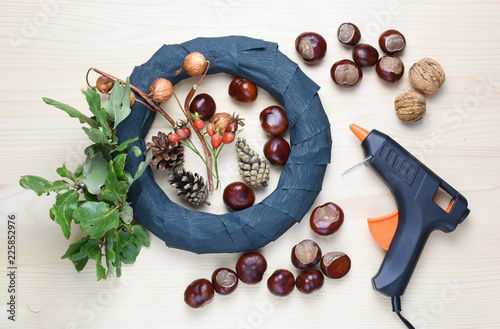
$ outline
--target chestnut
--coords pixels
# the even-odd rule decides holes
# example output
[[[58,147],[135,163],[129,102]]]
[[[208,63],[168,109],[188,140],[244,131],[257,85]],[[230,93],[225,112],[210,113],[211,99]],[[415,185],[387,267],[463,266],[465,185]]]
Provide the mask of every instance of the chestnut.
[[[258,90],[255,84],[248,80],[244,79],[240,77],[236,77],[238,78],[233,79],[229,86],[228,91],[229,95],[234,99],[240,102],[249,103],[255,101],[258,95]]]
[[[353,49],[352,53],[353,59],[356,64],[361,67],[369,67],[374,66],[377,62],[379,58],[379,54],[377,50],[372,46],[368,44],[357,44]]]
[[[214,290],[212,284],[209,280],[205,279],[199,279],[192,282],[186,289],[184,293],[184,300],[187,305],[193,308],[198,308],[202,307],[206,305],[212,301],[214,296]]]
[[[255,284],[261,281],[263,277],[263,275],[267,268],[267,261],[261,253],[257,252],[250,252],[240,257],[236,265],[236,271],[239,279],[243,282],[247,284]]]
[[[212,277],[212,284],[215,291],[219,294],[223,295],[227,295],[233,292],[237,287],[239,281],[236,272],[228,268],[218,268],[213,272]]]
[[[352,61],[347,59],[346,59],[335,62],[332,67],[330,73],[332,80],[338,85],[342,87],[350,87],[356,85],[362,78],[362,72],[358,65]]]
[[[320,262],[322,254],[321,250],[317,243],[309,239],[307,239],[302,241],[293,247],[291,254],[291,261],[294,266],[299,269],[305,269],[310,268],[314,266]]]
[[[328,202],[324,204],[315,208],[312,213],[310,217],[310,225],[313,231],[320,235],[330,235],[336,232],[340,228],[343,223],[344,219],[344,212],[336,203]]]
[[[355,24],[346,22],[340,25],[337,31],[337,37],[340,42],[345,45],[349,46],[353,46],[357,44],[360,40],[361,38],[361,34],[359,29]]]
[[[404,66],[402,61],[397,57],[383,56],[385,57],[380,58],[376,66],[376,70],[378,77],[387,82],[392,83],[396,82],[400,80],[404,73]]]
[[[282,297],[289,295],[294,289],[295,285],[295,279],[293,274],[289,271],[285,269],[278,269],[268,278],[267,285],[269,291],[274,295]]]
[[[281,107],[277,106],[269,106],[261,112],[259,117],[263,130],[267,133],[272,136],[277,136],[281,135],[287,131],[288,127],[288,121],[285,112]]]
[[[210,95],[205,93],[201,93],[196,96],[191,102],[189,108],[191,113],[198,113],[202,120],[210,120],[214,115],[216,111],[216,105],[214,99]]]
[[[405,38],[401,32],[391,29],[386,31],[381,34],[378,41],[379,45],[383,52],[389,55],[394,55],[402,52],[406,46],[406,42]]]
[[[327,44],[325,40],[322,36],[317,33],[313,32],[304,32],[297,37],[295,41],[295,46],[296,50],[301,56],[304,62],[308,64],[314,64],[319,62],[325,56],[327,48]]]
[[[245,184],[241,182],[234,182],[228,185],[227,185],[223,192],[223,200],[227,207],[234,211],[242,210],[247,208],[253,205],[255,201],[255,194],[251,188]]]
[[[314,269],[310,269],[303,272],[297,276],[296,281],[296,286],[299,291],[305,294],[309,294],[319,289],[323,286],[324,282],[324,277],[321,271]]]
[[[287,161],[290,154],[291,148],[289,143],[284,139],[280,137],[273,137],[266,142],[264,146],[264,155],[269,161],[273,165],[277,165],[281,166],[285,165],[286,161]]]
[[[351,267],[351,261],[349,257],[344,252],[337,251],[331,252],[325,254],[322,259],[320,266],[323,273],[328,277],[333,279],[337,279],[341,278],[346,275],[349,271]]]

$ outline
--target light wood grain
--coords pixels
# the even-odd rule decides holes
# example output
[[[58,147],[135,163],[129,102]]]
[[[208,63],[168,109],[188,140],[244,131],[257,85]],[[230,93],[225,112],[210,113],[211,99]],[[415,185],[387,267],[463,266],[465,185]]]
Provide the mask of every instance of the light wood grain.
[[[16,324],[8,322],[6,312],[0,313],[0,328],[43,328],[402,328],[402,324],[392,312],[389,300],[372,289],[370,279],[376,273],[384,255],[369,234],[365,219],[392,212],[397,205],[383,183],[365,166],[344,177],[341,172],[362,160],[362,150],[348,128],[350,122],[384,131],[397,140],[468,198],[471,215],[453,234],[434,233],[429,240],[403,300],[404,313],[419,328],[497,328],[500,321],[500,224],[495,203],[500,199],[500,2],[432,1],[409,3],[401,1],[202,1],[25,1],[1,1],[0,24],[0,163],[0,304],[7,302],[6,251],[6,220],[9,213],[18,214],[18,299]],[[64,162],[72,169],[83,160],[82,153],[88,142],[77,121],[43,104],[43,96],[66,102],[87,113],[87,105],[79,90],[85,86],[84,78],[87,67],[94,66],[121,77],[129,75],[134,66],[144,63],[163,43],[178,43],[200,36],[245,35],[276,42],[283,53],[300,63],[292,42],[299,33],[309,30],[320,32],[328,40],[328,53],[321,65],[300,67],[321,87],[320,96],[332,124],[333,152],[321,193],[314,205],[332,200],[345,208],[346,223],[334,237],[315,237],[306,219],[262,250],[268,260],[269,273],[278,268],[292,269],[288,256],[293,245],[305,238],[314,238],[324,250],[343,250],[353,258],[352,271],[343,280],[328,280],[322,290],[308,297],[297,292],[282,300],[269,294],[264,282],[252,287],[242,284],[232,296],[217,296],[212,304],[201,310],[190,310],[183,302],[183,290],[192,280],[208,276],[219,266],[233,267],[239,255],[197,255],[167,247],[153,235],[151,247],[143,250],[134,265],[124,267],[122,278],[96,283],[93,264],[78,275],[69,261],[59,259],[75,236],[66,241],[48,215],[53,197],[40,198],[18,186],[19,176],[30,173],[56,179],[55,168]],[[427,98],[428,112],[422,121],[408,126],[394,116],[393,100],[401,91],[411,89],[406,76],[396,87],[381,84],[372,68],[367,70],[359,87],[349,90],[335,88],[329,76],[330,66],[338,59],[350,57],[350,50],[338,45],[335,34],[339,23],[352,21],[361,28],[364,42],[376,44],[379,32],[394,27],[404,33],[409,44],[402,57],[407,69],[422,57],[438,59],[446,71],[447,81],[436,95]],[[208,78],[202,89],[214,96],[220,110],[237,111],[248,120],[244,134],[258,149],[267,140],[256,119],[260,110],[276,101],[262,91],[257,103],[241,109],[225,95],[230,77],[221,75]],[[233,150],[230,146],[221,156],[223,185],[238,179]],[[213,194],[208,212],[225,213],[219,193]],[[157,117],[148,136],[168,127],[165,119]],[[203,173],[203,164],[188,153],[189,168]],[[161,172],[154,175],[168,195],[174,195]],[[175,87],[178,95],[185,95],[193,81],[184,81]],[[273,169],[269,192],[277,185],[279,170]],[[167,103],[165,108],[179,118],[175,103]],[[38,314],[29,310],[28,306],[42,306]],[[257,197],[261,201],[268,192],[259,191]]]

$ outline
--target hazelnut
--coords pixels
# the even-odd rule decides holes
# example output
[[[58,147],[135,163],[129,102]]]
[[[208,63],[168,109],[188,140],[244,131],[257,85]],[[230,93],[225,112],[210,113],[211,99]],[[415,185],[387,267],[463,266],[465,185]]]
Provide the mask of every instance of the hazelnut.
[[[435,93],[441,86],[445,81],[445,75],[444,71],[441,66],[438,62],[430,58],[423,58],[412,66],[409,71],[409,79],[412,86],[420,93],[430,95]]]
[[[343,44],[349,46],[353,46],[357,44],[360,40],[361,38],[361,34],[359,29],[355,24],[349,23],[344,23],[339,26],[339,27],[337,31],[337,36],[339,41]]]
[[[396,57],[385,56],[380,58],[376,66],[376,70],[378,77],[386,82],[391,83],[396,82],[400,80],[404,73],[404,65],[400,58]]]
[[[223,112],[219,113],[218,113],[213,116],[211,121],[213,125],[213,129],[216,131],[221,132],[225,132],[228,125],[233,120],[233,116],[227,113]]]
[[[135,94],[132,90],[130,93],[131,93],[130,98],[130,107],[131,107],[135,104],[136,96],[135,98]]]
[[[96,83],[96,87],[99,92],[104,93],[109,93],[113,87],[114,84],[112,80],[105,76],[101,76],[97,79]]]
[[[333,65],[330,72],[332,80],[338,85],[342,87],[350,87],[355,85],[361,80],[363,75],[361,70],[357,64],[350,60],[345,59],[335,62]]]
[[[426,109],[426,100],[424,96],[418,92],[414,91],[408,91],[397,96],[395,100],[395,108],[397,117],[401,120],[407,122],[414,122],[420,120],[424,116]]]
[[[158,78],[151,83],[148,96],[152,98],[152,100],[158,103],[161,103],[167,101],[172,96],[173,92],[173,87],[170,81],[164,78]]]
[[[204,55],[198,52],[193,52],[186,56],[184,60],[184,64],[183,68],[189,75],[194,76],[198,76],[204,73],[208,63]]]
[[[292,263],[296,268],[301,269],[305,269],[310,268],[314,266],[320,262],[322,254],[320,247],[312,240],[306,239],[294,246],[291,253],[291,259]]]

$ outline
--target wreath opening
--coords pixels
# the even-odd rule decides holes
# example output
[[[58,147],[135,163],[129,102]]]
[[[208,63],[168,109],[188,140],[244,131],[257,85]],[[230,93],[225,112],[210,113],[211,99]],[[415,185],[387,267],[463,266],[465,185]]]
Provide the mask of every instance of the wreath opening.
[[[269,93],[281,103],[289,121],[291,152],[288,160],[282,171],[276,189],[259,203],[245,210],[223,214],[215,214],[187,209],[171,200],[155,181],[151,167],[130,187],[128,197],[134,210],[134,217],[145,227],[169,246],[197,253],[229,253],[257,249],[275,240],[306,214],[321,190],[326,168],[330,161],[331,143],[330,123],[318,95],[319,87],[302,72],[297,64],[280,52],[276,43],[239,36],[229,36],[216,38],[199,38],[180,44],[163,46],[144,64],[135,68],[130,76],[131,83],[143,91],[147,91],[152,81],[161,77],[169,79],[173,85],[190,76],[186,72],[175,76],[176,71],[181,66],[186,55],[196,51],[201,53],[212,63],[207,74],[225,73],[250,80]],[[137,136],[141,137],[135,144],[145,151],[145,139],[156,114],[139,102],[133,106],[131,115],[118,127],[117,134],[121,141]],[[134,172],[143,159],[128,156],[126,171]]]

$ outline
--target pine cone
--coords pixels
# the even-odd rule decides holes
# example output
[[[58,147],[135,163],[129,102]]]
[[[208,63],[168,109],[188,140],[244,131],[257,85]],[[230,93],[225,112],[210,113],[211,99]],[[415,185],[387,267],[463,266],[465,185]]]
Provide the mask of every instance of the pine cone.
[[[152,142],[147,142],[147,148],[145,154],[152,148],[153,153],[153,157],[150,163],[151,166],[156,166],[158,170],[172,170],[178,166],[182,165],[184,157],[184,146],[177,142],[170,143],[166,134],[162,132],[158,132],[157,136],[152,136]]]
[[[178,193],[178,196],[182,196],[183,198],[187,200],[194,205],[198,206],[204,203],[210,204],[206,202],[209,192],[207,187],[204,182],[204,179],[196,173],[193,174],[191,171],[187,171],[183,168],[179,168],[174,170],[173,174],[169,181],[170,185],[177,189]]]
[[[245,139],[238,138],[236,144],[235,143],[238,156],[238,161],[240,169],[240,173],[243,177],[250,185],[255,187],[260,186],[266,187],[269,179],[270,166],[268,161],[263,158],[259,158],[259,155],[247,145]]]

